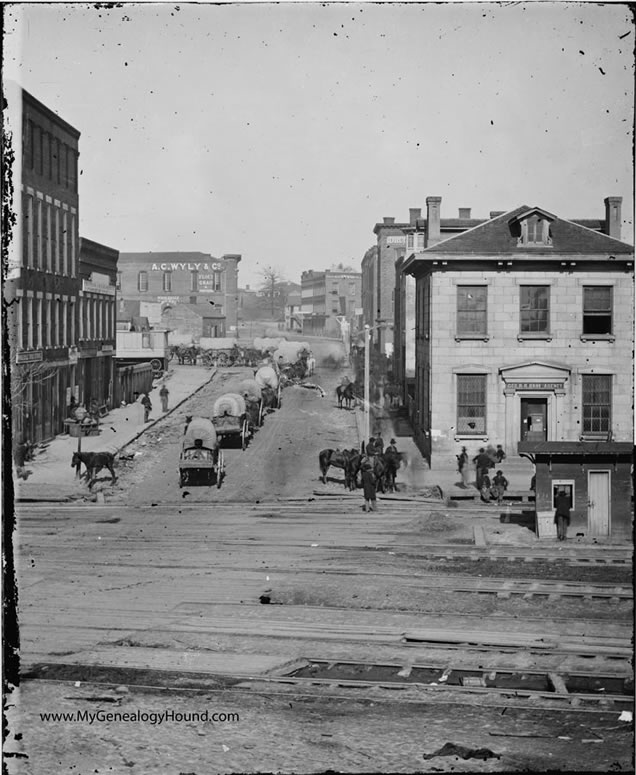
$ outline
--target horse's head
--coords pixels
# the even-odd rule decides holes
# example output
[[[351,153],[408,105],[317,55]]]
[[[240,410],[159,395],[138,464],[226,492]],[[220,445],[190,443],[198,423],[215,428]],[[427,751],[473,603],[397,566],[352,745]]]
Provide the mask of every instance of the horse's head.
[[[73,454],[71,466],[72,468],[77,467],[77,466],[81,461],[77,452],[74,452]]]

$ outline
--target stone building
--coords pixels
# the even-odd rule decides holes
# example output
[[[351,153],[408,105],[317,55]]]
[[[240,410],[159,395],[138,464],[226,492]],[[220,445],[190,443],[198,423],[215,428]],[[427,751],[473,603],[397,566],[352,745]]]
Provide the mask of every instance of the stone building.
[[[336,268],[322,271],[308,270],[303,272],[301,278],[301,286],[303,330],[304,334],[324,335],[337,337],[341,335],[341,322],[344,318],[351,328],[356,316],[356,311],[361,305],[361,273],[344,268]]]
[[[16,221],[9,249],[4,295],[7,305],[7,325],[10,348],[12,429],[14,443],[44,441],[62,432],[70,392],[78,382],[76,351],[79,321],[78,301],[79,297],[78,166],[80,132],[26,91],[12,87],[6,93],[8,114],[12,132],[11,142],[15,157],[13,171],[14,200],[11,205]]]
[[[237,254],[226,254],[220,259],[201,252],[149,252],[145,253],[121,253],[118,266],[118,285],[120,297],[134,309],[139,305],[139,315],[147,317],[153,326],[161,325],[168,309],[181,305],[195,305],[196,310],[202,307],[213,309],[213,317],[218,320],[217,326],[218,336],[229,336],[236,335],[238,323],[239,295],[238,290],[238,265],[242,257]]]
[[[604,220],[569,221],[540,208],[523,205],[446,239],[441,239],[438,213],[428,217],[426,247],[409,254],[401,268],[416,280],[416,314],[415,337],[416,367],[412,414],[417,442],[426,456],[437,455],[452,459],[464,444],[472,455],[481,445],[501,443],[509,454],[514,454],[520,441],[632,440],[634,293],[633,246],[620,241],[621,198],[607,197]]]

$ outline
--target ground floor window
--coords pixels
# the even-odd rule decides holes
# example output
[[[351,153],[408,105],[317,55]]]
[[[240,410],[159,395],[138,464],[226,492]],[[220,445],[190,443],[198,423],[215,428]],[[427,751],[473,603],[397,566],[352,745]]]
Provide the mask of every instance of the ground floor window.
[[[483,435],[486,431],[486,375],[457,375],[457,433],[461,435]]]
[[[582,375],[583,434],[595,434],[608,433],[611,428],[611,375]]]

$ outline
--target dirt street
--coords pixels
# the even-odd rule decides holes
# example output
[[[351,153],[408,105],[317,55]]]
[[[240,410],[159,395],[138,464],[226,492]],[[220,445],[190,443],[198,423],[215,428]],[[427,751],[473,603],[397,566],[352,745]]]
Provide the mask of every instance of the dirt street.
[[[178,487],[177,466],[185,415],[210,414],[211,404],[242,371],[225,372],[125,450],[135,456],[123,467],[103,506],[24,507],[18,514],[18,568],[23,679],[10,712],[9,773],[36,775],[52,773],[137,773],[340,772],[626,771],[632,769],[633,728],[611,703],[589,706],[565,695],[545,698],[515,691],[493,697],[480,689],[443,686],[447,678],[407,683],[411,667],[430,664],[437,671],[471,667],[476,677],[511,670],[529,682],[538,671],[560,676],[604,673],[622,687],[630,672],[618,646],[631,638],[633,602],[616,591],[631,584],[630,566],[578,567],[558,557],[530,562],[467,558],[450,551],[473,545],[473,525],[499,523],[497,514],[457,515],[442,502],[381,499],[378,513],[364,514],[361,491],[346,494],[340,470],[332,470],[327,485],[318,481],[318,453],[321,448],[357,446],[355,412],[337,408],[334,391],[345,371],[320,368],[313,379],[327,394],[292,386],[283,392],[282,407],[269,415],[245,450],[226,448],[227,475],[222,487]],[[615,598],[510,594],[511,587],[475,593],[479,585],[509,581],[528,584],[576,582],[616,585]],[[339,661],[357,663],[337,678],[310,680],[321,659],[329,672]],[[444,562],[425,554],[440,543],[449,548]],[[68,713],[67,718],[42,718],[48,712]],[[211,720],[203,712],[226,714]]]

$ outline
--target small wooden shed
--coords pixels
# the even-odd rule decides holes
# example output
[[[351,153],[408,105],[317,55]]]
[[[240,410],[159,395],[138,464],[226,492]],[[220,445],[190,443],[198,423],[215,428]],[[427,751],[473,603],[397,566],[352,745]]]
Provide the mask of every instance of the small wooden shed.
[[[631,540],[633,513],[633,460],[634,446],[628,442],[588,442],[552,441],[532,442],[518,442],[518,454],[532,460],[536,468],[535,493],[536,497],[537,533],[539,538],[556,538],[556,527],[553,522],[556,494],[561,489],[565,490],[571,500],[571,521],[567,536],[588,539],[615,537]]]

